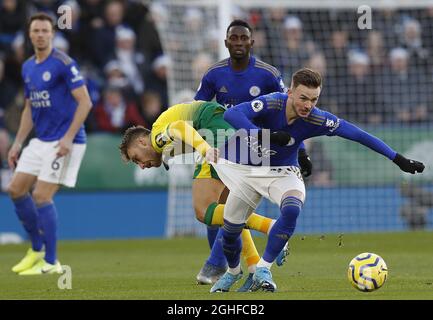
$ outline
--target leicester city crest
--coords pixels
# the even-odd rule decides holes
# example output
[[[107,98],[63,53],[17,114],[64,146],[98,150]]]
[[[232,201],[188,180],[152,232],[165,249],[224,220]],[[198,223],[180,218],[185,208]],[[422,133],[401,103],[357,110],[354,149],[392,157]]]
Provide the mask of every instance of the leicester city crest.
[[[42,78],[45,82],[48,82],[51,78],[51,73],[48,71],[47,71],[43,73]]]

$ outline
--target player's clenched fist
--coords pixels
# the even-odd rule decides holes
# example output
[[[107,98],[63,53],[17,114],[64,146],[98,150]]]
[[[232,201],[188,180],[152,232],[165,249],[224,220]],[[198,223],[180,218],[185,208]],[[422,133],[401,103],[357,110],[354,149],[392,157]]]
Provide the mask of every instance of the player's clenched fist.
[[[399,166],[402,171],[414,174],[417,172],[419,173],[423,172],[423,171],[425,167],[423,163],[414,160],[408,159],[401,155],[397,153],[396,157],[394,158],[393,162]]]
[[[56,146],[58,149],[57,155],[58,157],[62,157],[66,155],[71,152],[73,144],[72,139],[64,137],[63,137]]]
[[[14,143],[9,151],[8,156],[8,164],[11,169],[14,170],[16,166],[21,149],[22,148],[20,144]]]
[[[220,153],[219,149],[217,148],[210,148],[206,153],[206,157],[205,157],[207,162],[209,162],[216,163],[219,157]]]

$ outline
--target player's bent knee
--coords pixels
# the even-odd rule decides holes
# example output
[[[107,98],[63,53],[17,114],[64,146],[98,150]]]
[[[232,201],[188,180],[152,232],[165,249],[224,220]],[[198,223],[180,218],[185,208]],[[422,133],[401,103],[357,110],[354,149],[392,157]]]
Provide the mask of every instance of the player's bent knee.
[[[10,198],[15,199],[19,198],[23,196],[27,193],[27,190],[26,190],[17,184],[12,182],[12,183],[9,184],[6,191],[10,197]]]
[[[39,205],[44,203],[48,203],[52,202],[52,196],[42,191],[35,189],[32,194],[32,196],[36,204]]]
[[[281,201],[288,197],[293,197],[299,199],[303,204],[305,200],[305,194],[302,192],[298,190],[288,190],[290,191],[286,191],[282,196]]]
[[[196,218],[198,221],[204,223],[205,218],[205,214],[206,210],[202,210],[204,209],[200,207],[194,207]]]

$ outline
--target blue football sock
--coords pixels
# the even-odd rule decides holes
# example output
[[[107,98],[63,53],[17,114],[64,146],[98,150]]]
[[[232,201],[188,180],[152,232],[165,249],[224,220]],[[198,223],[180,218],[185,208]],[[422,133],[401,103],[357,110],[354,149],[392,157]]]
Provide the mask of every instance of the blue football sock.
[[[224,224],[222,234],[223,232],[223,245],[224,253],[226,257],[228,264],[230,268],[235,268],[239,265],[240,261],[240,257],[242,246],[241,233],[245,226],[245,223],[239,224],[235,224],[231,223],[224,219]]]
[[[213,246],[218,233],[218,230],[221,229],[217,226],[207,226],[207,235],[209,246],[209,248],[212,248]]]
[[[37,208],[41,225],[42,230],[44,235],[45,247],[46,254],[45,255],[45,261],[51,264],[55,264],[56,260],[57,231],[57,212],[54,203],[45,203]]]
[[[226,267],[227,265],[227,261],[223,251],[222,238],[223,237],[222,228],[218,228],[214,243],[213,244],[210,255],[207,260],[206,263],[219,267]]]
[[[263,256],[263,260],[272,263],[284,247],[284,246],[294,232],[296,225],[296,221],[302,207],[302,201],[295,197],[286,197],[282,202],[280,208],[281,214],[273,226],[269,234],[268,241]]]
[[[41,251],[43,246],[43,238],[39,231],[38,220],[38,214],[37,209],[33,200],[31,196],[28,194],[24,196],[13,200],[15,211],[24,228],[27,232],[30,238],[32,245],[32,249],[35,251]]]

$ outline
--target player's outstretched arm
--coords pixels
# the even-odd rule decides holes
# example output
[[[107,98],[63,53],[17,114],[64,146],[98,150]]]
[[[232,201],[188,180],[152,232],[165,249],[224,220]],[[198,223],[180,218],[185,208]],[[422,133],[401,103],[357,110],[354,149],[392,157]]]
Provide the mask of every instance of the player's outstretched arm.
[[[407,159],[401,155],[396,152],[384,142],[378,138],[364,131],[358,127],[349,122],[342,120],[338,128],[334,133],[338,136],[358,142],[383,155],[387,157],[400,167],[402,171],[414,174],[423,172],[424,168],[424,164],[420,162],[413,160]]]

